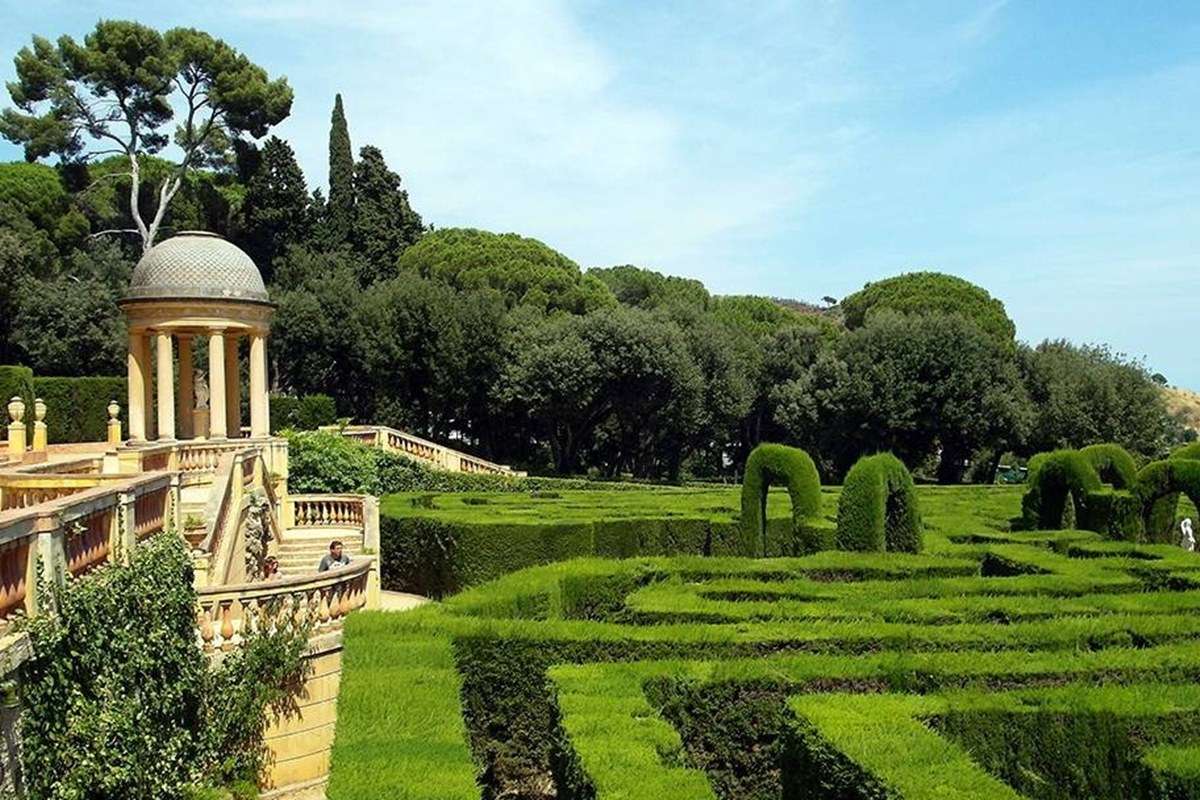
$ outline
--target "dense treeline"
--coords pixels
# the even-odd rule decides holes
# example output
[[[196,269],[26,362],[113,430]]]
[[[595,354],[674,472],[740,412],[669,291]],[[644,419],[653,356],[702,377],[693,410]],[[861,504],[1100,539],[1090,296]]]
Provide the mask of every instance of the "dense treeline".
[[[756,443],[766,440],[795,444],[813,454],[827,479],[836,480],[862,455],[889,449],[926,480],[988,479],[1002,456],[1113,440],[1144,456],[1159,454],[1185,433],[1167,414],[1158,386],[1142,364],[1104,349],[1055,341],[1031,347],[1019,342],[1002,303],[967,281],[935,273],[915,273],[873,283],[852,296],[820,306],[761,297],[711,295],[701,283],[630,266],[583,271],[572,259],[531,238],[466,229],[432,230],[412,207],[400,177],[375,146],[353,150],[345,108],[339,95],[331,118],[329,192],[311,191],[288,142],[265,133],[281,116],[226,127],[223,138],[205,140],[185,170],[152,148],[125,155],[82,157],[66,138],[54,164],[0,164],[0,363],[23,363],[42,375],[122,374],[125,336],[116,302],[147,239],[136,223],[157,213],[164,183],[179,187],[160,214],[159,240],[179,230],[204,229],[221,233],[253,255],[278,305],[271,352],[273,388],[291,394],[331,394],[343,416],[398,426],[539,472],[623,474],[649,478],[732,477]],[[0,132],[25,146],[32,161],[53,151],[32,147],[45,118],[5,111]],[[43,80],[37,47],[21,54],[33,85]],[[269,81],[258,82],[280,108],[287,82]],[[139,211],[131,213],[131,158],[137,167]],[[13,102],[33,110],[36,84]],[[103,51],[105,39],[88,37],[85,47]],[[155,32],[135,26],[133,32],[153,43]],[[90,79],[65,71],[62,81]]]

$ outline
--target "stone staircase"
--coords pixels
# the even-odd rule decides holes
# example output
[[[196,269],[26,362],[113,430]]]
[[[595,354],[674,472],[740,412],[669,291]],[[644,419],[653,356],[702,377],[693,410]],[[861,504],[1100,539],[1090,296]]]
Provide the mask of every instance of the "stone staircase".
[[[362,555],[362,536],[342,535],[337,531],[320,530],[290,529],[286,532],[284,540],[279,542],[276,554],[279,561],[282,576],[291,577],[315,572],[320,560],[328,551],[328,544],[334,539],[342,540],[344,552],[353,560]]]

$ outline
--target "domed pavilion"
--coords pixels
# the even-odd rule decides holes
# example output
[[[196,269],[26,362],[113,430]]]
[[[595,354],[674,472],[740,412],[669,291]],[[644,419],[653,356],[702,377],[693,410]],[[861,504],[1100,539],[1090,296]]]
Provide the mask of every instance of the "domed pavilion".
[[[150,248],[136,264],[128,290],[119,303],[128,322],[128,410],[130,443],[200,438],[219,440],[242,436],[240,354],[241,340],[248,340],[250,437],[269,437],[269,408],[267,374],[267,339],[273,307],[258,268],[245,252],[217,234],[187,230]],[[207,346],[207,408],[198,407],[193,354],[196,343],[203,341]]]

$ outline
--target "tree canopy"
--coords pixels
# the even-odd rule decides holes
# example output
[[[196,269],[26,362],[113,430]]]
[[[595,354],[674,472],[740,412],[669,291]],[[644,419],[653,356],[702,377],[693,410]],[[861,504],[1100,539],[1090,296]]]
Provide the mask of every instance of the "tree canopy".
[[[440,281],[460,290],[494,289],[500,292],[508,306],[529,305],[548,311],[557,310],[580,313],[615,304],[615,297],[596,276],[583,274],[575,262],[539,241],[510,233],[500,234],[474,229],[450,228],[429,233],[417,244],[407,249],[399,259],[399,270],[414,272],[422,277]]]
[[[220,39],[191,28],[174,28],[163,33],[137,22],[101,19],[81,44],[65,34],[54,43],[39,35],[15,57],[17,80],[7,85],[15,107],[0,112],[0,134],[23,147],[28,161],[54,155],[67,164],[115,154],[127,159],[130,179],[130,207],[132,222],[145,250],[153,245],[167,208],[192,168],[222,164],[232,157],[232,139],[244,133],[259,138],[291,112],[292,92],[284,78],[271,80],[266,71]],[[173,142],[183,154],[158,189],[156,202],[149,214],[142,214],[140,159],[160,152]],[[182,118],[171,135],[164,129],[175,117],[174,102],[184,107]]]
[[[905,314],[936,312],[963,315],[991,335],[1002,341],[1012,342],[1015,335],[1015,324],[1009,318],[1001,301],[992,297],[987,291],[961,278],[937,272],[913,272],[867,284],[863,289],[843,299],[840,304],[846,327],[852,329],[862,327],[872,313],[886,309]]]

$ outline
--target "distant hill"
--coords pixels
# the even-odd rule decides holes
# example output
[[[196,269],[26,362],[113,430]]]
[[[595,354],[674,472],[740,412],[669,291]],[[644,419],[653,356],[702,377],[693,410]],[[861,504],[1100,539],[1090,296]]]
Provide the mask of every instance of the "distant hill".
[[[1169,412],[1187,427],[1200,431],[1200,393],[1192,390],[1179,387],[1162,387]]]

